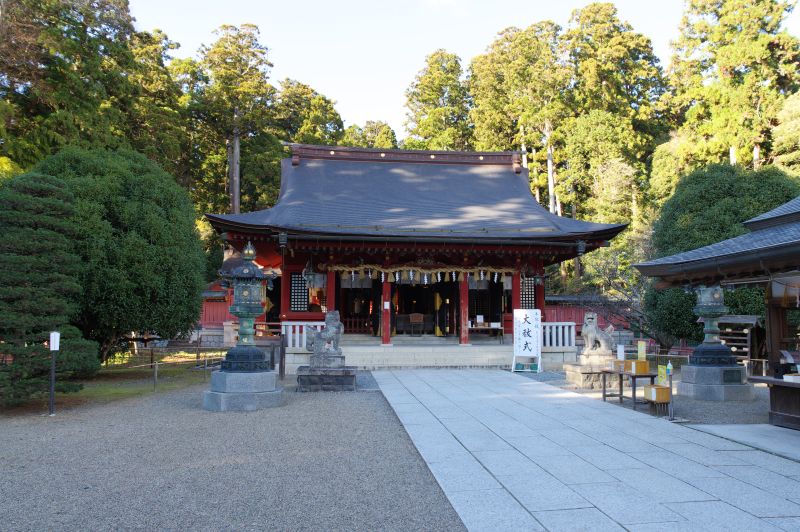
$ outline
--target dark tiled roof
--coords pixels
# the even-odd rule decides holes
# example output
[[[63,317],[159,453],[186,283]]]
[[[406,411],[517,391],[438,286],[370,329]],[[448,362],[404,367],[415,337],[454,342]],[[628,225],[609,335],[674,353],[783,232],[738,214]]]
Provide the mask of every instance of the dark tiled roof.
[[[390,238],[411,238],[536,241],[547,240],[610,239],[624,229],[625,225],[592,223],[555,216],[539,205],[530,193],[527,175],[516,173],[510,164],[428,164],[424,162],[344,160],[302,158],[295,167],[290,158],[282,161],[282,186],[277,204],[271,209],[237,215],[206,215],[218,230],[266,230],[316,234]]]
[[[684,252],[636,265],[639,270],[646,275],[663,277],[696,272],[715,267],[722,267],[735,261],[740,262],[748,260],[755,262],[766,260],[770,253],[777,252],[783,254],[800,251],[800,221],[787,223],[768,227],[690,251]],[[800,255],[796,261],[800,265]]]
[[[788,202],[779,206],[772,210],[744,222],[745,226],[753,230],[776,225],[800,219],[800,196]]]

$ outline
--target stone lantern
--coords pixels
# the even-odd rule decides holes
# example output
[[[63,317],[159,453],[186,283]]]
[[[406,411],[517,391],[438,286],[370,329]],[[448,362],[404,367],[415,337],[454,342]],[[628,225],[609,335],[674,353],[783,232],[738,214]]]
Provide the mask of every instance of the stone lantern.
[[[228,351],[221,367],[222,371],[233,372],[248,372],[270,370],[269,364],[263,351],[255,346],[255,318],[263,314],[266,300],[265,285],[266,277],[258,266],[253,262],[255,258],[255,249],[249,241],[242,253],[243,263],[222,276],[233,289],[233,302],[229,309],[230,313],[239,319],[239,332],[237,345]]]
[[[753,396],[753,387],[748,382],[745,368],[739,365],[730,348],[720,341],[719,318],[727,313],[728,309],[724,304],[723,289],[717,285],[711,287],[701,287],[698,292],[697,304],[693,311],[704,321],[704,341],[694,349],[693,353],[689,358],[689,364],[681,367],[681,380],[678,384],[678,393],[695,399],[716,401],[735,400],[751,400]]]
[[[219,411],[233,410],[242,411],[249,411],[272,406],[278,406],[284,403],[283,390],[277,386],[276,373],[270,369],[270,363],[264,352],[255,345],[255,318],[263,314],[266,300],[265,282],[269,280],[254,262],[256,251],[249,241],[242,253],[243,263],[223,276],[233,289],[233,302],[229,310],[231,314],[239,318],[239,336],[236,346],[230,349],[221,364],[221,369],[212,373],[211,390],[204,393],[203,406],[206,410]]]

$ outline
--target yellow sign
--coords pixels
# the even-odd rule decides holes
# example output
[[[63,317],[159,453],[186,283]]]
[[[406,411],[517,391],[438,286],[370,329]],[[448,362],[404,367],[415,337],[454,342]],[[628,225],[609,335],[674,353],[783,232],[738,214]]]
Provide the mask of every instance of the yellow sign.
[[[658,372],[657,383],[663,385],[667,385],[667,365],[657,365]]]
[[[646,360],[646,342],[642,340],[638,341],[638,359],[641,360]]]

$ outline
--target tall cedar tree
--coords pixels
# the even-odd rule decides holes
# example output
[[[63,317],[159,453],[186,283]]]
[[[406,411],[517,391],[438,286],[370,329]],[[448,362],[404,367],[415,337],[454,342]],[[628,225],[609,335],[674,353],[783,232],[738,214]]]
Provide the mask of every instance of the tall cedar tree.
[[[67,149],[44,160],[37,168],[40,172],[60,177],[75,196],[75,221],[79,235],[73,244],[83,266],[79,282],[83,289],[75,322],[86,338],[98,341],[103,361],[119,346],[122,336],[132,331],[148,331],[167,339],[191,331],[199,316],[204,267],[204,256],[194,223],[195,212],[186,193],[171,176],[141,154],[124,150],[116,151]]]
[[[66,379],[91,375],[99,368],[96,343],[83,340],[79,332],[68,324],[76,314],[81,290],[80,281],[83,265],[73,248],[77,232],[74,222],[74,198],[62,180],[39,173],[27,173],[13,178],[0,188],[0,404],[17,404],[48,390],[50,358],[45,342],[50,331],[62,331],[62,345],[56,361],[58,391],[75,391],[80,387]]]
[[[683,18],[670,71],[670,79],[675,94],[666,98],[665,105],[678,110],[683,120],[681,131],[690,145],[693,158],[700,164],[728,160],[731,164],[740,163],[758,167],[770,142],[770,130],[776,123],[776,117],[785,96],[797,90],[800,79],[800,42],[780,28],[794,5],[790,2],[779,0],[690,0]]]
[[[471,150],[472,142],[469,115],[470,98],[466,83],[462,78],[463,73],[459,57],[440,48],[425,58],[425,66],[418,74],[406,93],[407,120],[406,125],[410,136],[405,140],[404,147],[411,149],[447,150]]]
[[[213,128],[226,142],[226,152],[228,183],[228,190],[231,200],[231,212],[240,212],[240,200],[237,195],[241,174],[241,143],[243,139],[266,130],[268,126],[269,110],[275,96],[275,89],[269,82],[269,70],[272,66],[267,57],[267,47],[259,42],[260,33],[257,26],[248,23],[240,26],[223,25],[216,32],[218,39],[210,46],[201,48],[201,65],[206,75],[201,78],[204,83],[199,88],[197,111],[203,114],[203,120]]]

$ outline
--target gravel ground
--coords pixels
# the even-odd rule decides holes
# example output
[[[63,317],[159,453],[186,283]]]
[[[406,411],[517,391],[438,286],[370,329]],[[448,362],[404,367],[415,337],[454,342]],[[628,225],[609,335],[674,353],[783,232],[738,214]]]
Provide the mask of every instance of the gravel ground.
[[[769,402],[769,392],[767,386],[762,384],[754,385],[755,399],[751,401],[728,401],[724,402],[695,400],[684,396],[674,395],[674,414],[678,421],[696,424],[763,424],[768,423]],[[598,390],[576,389],[573,385],[566,383],[564,372],[520,373],[520,375],[566,389],[602,400],[602,393]],[[637,411],[649,412],[647,405],[637,405]],[[676,391],[680,375],[676,374],[673,378],[673,384]],[[631,400],[625,400],[621,405],[626,408],[632,408]],[[644,382],[640,380],[637,384],[637,397],[641,398],[641,392],[638,388]],[[608,399],[612,404],[619,405],[618,399]],[[631,394],[627,389],[625,395]]]
[[[82,407],[59,412],[57,416],[0,416],[0,528],[5,530],[165,529],[232,530],[463,530],[463,525],[381,393],[338,392],[293,393],[293,382],[285,381],[288,403],[285,407],[248,413],[210,413],[200,408],[203,385],[103,405]],[[360,378],[367,384],[370,376]]]

